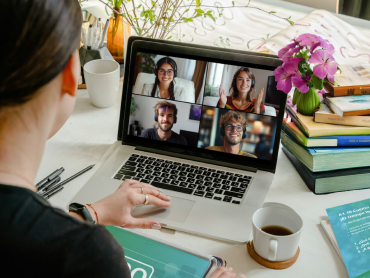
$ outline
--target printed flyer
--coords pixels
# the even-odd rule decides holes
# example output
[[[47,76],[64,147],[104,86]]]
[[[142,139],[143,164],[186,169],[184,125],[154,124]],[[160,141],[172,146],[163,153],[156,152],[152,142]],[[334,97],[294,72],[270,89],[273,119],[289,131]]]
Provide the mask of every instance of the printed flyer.
[[[330,208],[326,210],[339,247],[350,278],[365,278],[370,277],[370,198],[362,201],[352,203],[336,207]]]

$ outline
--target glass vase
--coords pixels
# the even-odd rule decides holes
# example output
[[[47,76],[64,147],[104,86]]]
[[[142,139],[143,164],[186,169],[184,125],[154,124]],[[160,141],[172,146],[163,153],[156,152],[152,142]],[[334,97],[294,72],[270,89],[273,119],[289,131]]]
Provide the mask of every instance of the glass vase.
[[[107,47],[109,51],[115,60],[119,63],[123,63],[124,61],[124,25],[122,15],[116,13],[115,18],[111,17],[107,33]],[[121,10],[115,10],[119,13],[121,13]]]

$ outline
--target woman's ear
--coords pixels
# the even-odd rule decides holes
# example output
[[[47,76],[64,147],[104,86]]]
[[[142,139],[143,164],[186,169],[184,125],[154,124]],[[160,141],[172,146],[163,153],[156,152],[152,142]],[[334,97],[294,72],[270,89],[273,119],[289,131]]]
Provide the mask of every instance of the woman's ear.
[[[63,78],[62,81],[62,93],[66,93],[70,95],[71,96],[76,96],[77,89],[79,76],[80,74],[80,66],[79,55],[77,51],[77,49],[71,56],[67,64],[62,73]]]

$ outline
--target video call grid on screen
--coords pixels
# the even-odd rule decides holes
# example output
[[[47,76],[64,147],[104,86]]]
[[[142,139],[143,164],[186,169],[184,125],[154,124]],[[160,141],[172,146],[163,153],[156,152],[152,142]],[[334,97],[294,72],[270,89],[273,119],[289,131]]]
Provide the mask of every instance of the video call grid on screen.
[[[178,135],[174,143],[156,141],[156,143],[176,146],[187,149],[200,150],[205,153],[227,152],[228,146],[236,146],[239,150],[238,155],[246,159],[255,158],[271,161],[274,145],[275,133],[281,98],[280,91],[276,91],[276,85],[272,70],[260,69],[264,66],[258,66],[258,68],[248,67],[254,75],[254,90],[250,90],[251,98],[256,99],[259,93],[263,94],[264,111],[265,115],[248,112],[237,111],[234,113],[232,109],[217,107],[220,86],[227,95],[235,80],[234,76],[235,72],[247,64],[226,64],[215,61],[185,58],[178,54],[173,55],[157,51],[151,53],[138,49],[133,73],[129,77],[133,80],[131,88],[128,93],[132,94],[130,107],[136,111],[130,111],[130,121],[127,134],[136,140],[146,142],[159,138],[153,133],[158,126],[155,118],[154,107],[158,102],[167,101],[175,105],[178,111],[176,123],[172,124],[171,131]],[[234,140],[228,140],[236,136],[235,131],[238,127],[234,127],[230,135],[230,129],[220,127],[221,117],[228,113],[240,115],[238,120],[230,120],[235,125],[243,125],[242,135]],[[156,76],[157,72],[158,82],[175,80],[172,91],[176,100],[161,99],[155,85]],[[272,102],[266,104],[265,99]],[[244,117],[247,121],[240,121]],[[229,153],[225,155],[236,156]],[[224,138],[229,142],[224,143]],[[163,61],[167,57],[171,59]],[[231,116],[226,118],[235,119]]]

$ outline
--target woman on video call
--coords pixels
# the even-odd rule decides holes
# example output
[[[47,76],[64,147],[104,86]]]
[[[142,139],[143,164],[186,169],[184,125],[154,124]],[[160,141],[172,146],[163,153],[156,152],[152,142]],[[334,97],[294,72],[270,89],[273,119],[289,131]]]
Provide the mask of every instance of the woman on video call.
[[[79,48],[82,22],[82,12],[78,2],[74,0],[24,0],[20,1],[0,1],[0,32],[3,36],[0,46],[0,215],[0,242],[1,250],[5,255],[2,260],[3,272],[6,277],[119,277],[132,278],[122,247],[105,228],[104,224],[132,228],[161,229],[161,224],[155,220],[134,218],[131,214],[133,207],[145,203],[162,207],[169,207],[171,198],[167,196],[156,187],[133,180],[125,180],[113,194],[89,204],[84,208],[98,226],[75,212],[67,213],[60,209],[54,207],[45,199],[38,194],[34,183],[48,138],[52,137],[65,123],[72,112],[76,99],[78,79],[80,74]],[[210,278],[237,278],[231,268],[217,268]],[[56,166],[60,162],[56,154]]]
[[[259,114],[265,114],[265,109],[264,105],[262,101],[264,90],[264,88],[262,88],[256,99],[251,97],[255,95],[255,77],[249,68],[245,67],[242,67],[235,72],[232,83],[229,90],[231,96],[226,96],[225,91],[220,84],[219,93],[220,98],[217,104],[217,107],[247,112],[251,112]]]
[[[157,61],[154,74],[155,74],[155,84],[144,84],[141,95],[143,95],[165,99],[184,101],[186,100],[185,92],[184,88],[175,85],[175,81],[174,79],[177,75],[177,66],[176,62],[172,59],[168,57],[164,57]]]

